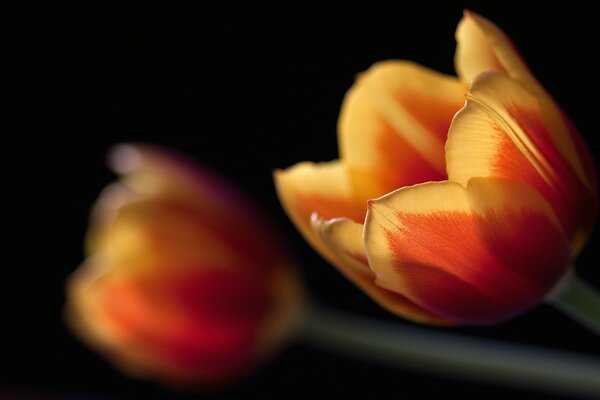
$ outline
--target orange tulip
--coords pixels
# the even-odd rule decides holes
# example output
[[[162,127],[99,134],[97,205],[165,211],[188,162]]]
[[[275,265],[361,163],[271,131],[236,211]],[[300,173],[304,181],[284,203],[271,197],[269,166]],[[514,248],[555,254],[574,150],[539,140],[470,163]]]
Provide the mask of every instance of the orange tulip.
[[[341,160],[318,164],[304,162],[274,174],[278,195],[288,215],[312,246],[366,293],[390,311],[414,321],[443,325],[496,323],[526,310],[544,299],[567,272],[571,262],[587,239],[596,216],[597,188],[594,163],[573,124],[533,76],[508,37],[496,25],[473,13],[467,12],[457,28],[456,79],[406,61],[380,62],[361,75],[345,97],[338,125]]]
[[[300,319],[302,300],[302,291],[289,259],[271,226],[245,196],[216,176],[165,150],[150,146],[121,146],[114,152],[113,167],[124,177],[103,192],[94,209],[88,243],[88,258],[68,282],[67,318],[77,334],[93,347],[102,352],[119,367],[133,375],[153,377],[174,385],[216,385],[234,379],[274,353],[292,333]]]

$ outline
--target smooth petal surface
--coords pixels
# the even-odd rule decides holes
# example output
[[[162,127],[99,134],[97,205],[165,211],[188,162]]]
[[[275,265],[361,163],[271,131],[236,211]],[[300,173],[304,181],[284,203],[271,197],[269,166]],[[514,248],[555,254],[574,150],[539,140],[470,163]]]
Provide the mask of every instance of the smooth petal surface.
[[[276,231],[248,197],[217,176],[179,155],[159,147],[146,145],[116,147],[111,159],[112,167],[123,176],[120,180],[103,191],[93,210],[88,237],[88,258],[68,281],[66,313],[69,322],[77,334],[130,374],[151,377],[176,386],[213,386],[231,381],[274,354],[290,336],[301,320],[303,304],[302,286]]]
[[[273,269],[273,255],[281,254],[281,250],[269,242],[261,244],[249,221],[224,221],[209,213],[203,213],[203,208],[198,209],[188,202],[181,202],[166,198],[155,198],[135,201],[119,208],[110,223],[95,231],[94,242],[105,256],[109,256],[116,263],[137,265],[177,263],[196,266],[225,267],[245,265],[244,269],[249,275],[259,271]],[[202,251],[198,251],[198,243],[202,244]]]
[[[521,82],[536,88],[541,87],[522,58],[518,50],[510,38],[492,22],[477,14],[470,11],[465,11],[464,17],[459,23],[455,34],[457,42],[455,57],[455,67],[458,75],[461,80],[468,83],[481,73],[487,71],[495,71],[503,73]]]
[[[570,255],[569,246],[551,209],[537,192],[523,184],[492,179],[475,178],[470,181],[467,188],[453,182],[433,182],[402,189],[371,202],[365,224],[365,241],[369,263],[376,276],[378,285],[403,295],[439,317],[466,324],[485,324],[498,322],[515,315],[538,303],[565,272],[569,264]]]
[[[421,182],[445,179],[444,147],[450,122],[455,113],[463,106],[466,87],[453,78],[406,61],[387,61],[376,64],[358,77],[356,82],[347,94],[343,103],[338,124],[340,157],[349,170],[358,201],[365,202],[401,187]]]
[[[112,355],[115,362],[134,375],[157,375],[173,384],[191,382],[215,384],[222,379],[240,373],[256,355],[254,351],[257,338],[271,302],[269,284],[233,270],[207,268],[202,270],[173,263],[168,269],[155,265],[142,270],[138,268],[128,275],[110,273],[111,269],[100,271],[89,265],[72,278],[69,295],[72,300],[70,319],[74,326],[89,343]],[[114,269],[124,269],[122,264]]]
[[[456,115],[451,127],[446,148],[446,156],[449,179],[465,185],[471,177],[498,177],[526,182],[540,192],[552,206],[566,233],[572,240],[575,253],[583,246],[595,219],[596,201],[594,186],[578,154],[578,147],[570,140],[569,129],[561,115],[556,113],[551,99],[541,95],[535,95],[518,82],[503,74],[489,72],[476,77],[468,93],[466,106]]]
[[[112,151],[110,159],[111,165],[116,172],[122,174],[121,180],[104,190],[94,207],[87,242],[90,255],[100,250],[113,252],[113,256],[121,258],[124,262],[160,257],[164,260],[178,260],[198,262],[209,260],[209,265],[245,264],[244,259],[256,264],[256,268],[271,268],[274,260],[288,258],[279,242],[263,239],[272,236],[274,228],[251,200],[233,186],[179,154],[157,146],[145,145],[119,145]],[[197,251],[197,243],[206,243],[205,251]]]

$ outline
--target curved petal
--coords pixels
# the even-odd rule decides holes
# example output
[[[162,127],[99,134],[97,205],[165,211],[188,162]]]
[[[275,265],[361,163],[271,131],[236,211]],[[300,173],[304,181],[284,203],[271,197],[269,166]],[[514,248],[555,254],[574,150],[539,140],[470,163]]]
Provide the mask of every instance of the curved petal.
[[[596,169],[590,153],[575,126],[559,105],[555,102],[530,71],[510,38],[490,21],[470,11],[466,11],[464,17],[459,24],[456,31],[457,47],[455,58],[456,69],[459,76],[464,82],[469,82],[481,73],[491,70],[501,72],[520,82],[525,85],[538,96],[544,99],[548,114],[553,116],[557,120],[556,125],[560,127],[558,135],[564,136],[563,141],[568,141],[574,143],[568,145],[569,150],[574,147],[576,158],[581,160],[586,179],[597,193],[597,182]]]
[[[335,265],[338,270],[376,302],[391,312],[416,322],[439,325],[450,325],[451,322],[437,317],[430,312],[420,307],[406,297],[378,286],[375,282],[375,275],[369,268],[363,240],[363,225],[347,219],[341,218],[326,220],[320,218],[313,213],[312,224],[313,228],[334,256],[330,261]]]
[[[358,200],[364,202],[401,187],[427,181],[445,179],[444,146],[451,119],[464,103],[464,94],[466,87],[453,78],[405,61],[386,61],[374,65],[367,71],[359,76],[356,82],[346,95],[341,111],[338,126],[341,158],[349,168]]]
[[[593,225],[596,212],[595,191],[578,155],[578,149],[569,136],[569,129],[561,115],[554,112],[553,103],[550,98],[532,93],[516,81],[502,74],[490,72],[476,77],[468,93],[466,105],[456,116],[450,129],[446,150],[446,157],[449,179],[465,185],[471,177],[496,177],[520,180],[529,184],[541,193],[553,207],[567,234],[573,240],[573,247],[576,252],[582,247]]]
[[[203,208],[219,215],[234,217],[251,218],[256,217],[257,208],[247,196],[235,187],[192,160],[181,154],[159,146],[143,144],[121,144],[113,148],[109,155],[109,162],[113,170],[122,176],[120,184],[130,192],[130,198],[152,198],[159,197],[175,199],[181,202],[191,203],[198,208]]]
[[[354,192],[345,166],[337,160],[327,163],[316,164],[307,162],[300,163],[283,171],[278,170],[274,172],[274,180],[278,196],[283,207],[289,217],[307,241],[323,255],[327,258],[332,258],[331,251],[323,244],[321,239],[315,234],[310,225],[311,216],[314,211],[325,218],[346,217],[358,222],[363,222],[366,209],[366,205],[360,205],[355,201]]]
[[[570,256],[569,246],[552,211],[540,195],[528,186],[520,183],[481,178],[473,178],[466,188],[454,182],[433,182],[402,189],[371,202],[365,224],[365,241],[369,263],[377,278],[376,282],[381,286],[401,294],[438,316],[461,323],[478,324],[494,323],[510,317],[536,304],[555,284],[568,268]]]
[[[507,74],[511,77],[536,88],[540,87],[539,83],[530,71],[513,42],[503,31],[490,21],[477,14],[470,11],[465,11],[463,19],[459,23],[455,34],[457,42],[455,57],[455,67],[458,75],[461,80],[468,83],[483,71],[497,71]]]
[[[369,269],[362,240],[362,224],[365,212],[362,206],[357,205],[349,177],[344,165],[337,161],[326,163],[300,163],[284,171],[276,171],[274,175],[277,191],[282,205],[290,218],[307,241],[325,258],[343,274],[375,300],[392,312],[402,315],[417,321],[435,324],[448,324],[447,322],[434,317],[402,296],[381,288],[374,284],[374,275]],[[351,218],[338,218],[343,216]]]
[[[110,223],[106,224],[101,223],[92,224],[90,232],[91,254],[100,252],[109,257],[116,263],[133,266],[150,264],[167,265],[174,263],[194,265],[198,268],[208,265],[229,268],[245,265],[249,273],[254,273],[274,267],[272,257],[282,251],[273,243],[263,240],[264,236],[258,237],[252,226],[241,221],[225,220],[190,204],[182,203],[172,199],[156,198],[135,201],[122,206],[116,210]],[[198,244],[202,244],[202,251],[198,250]]]
[[[159,375],[174,384],[194,380],[206,381],[213,384],[224,376],[236,375],[250,362],[255,351],[256,335],[271,301],[265,283],[258,279],[241,274],[236,271],[210,268],[200,271],[174,264],[167,270],[159,268],[149,268],[142,273],[132,274],[125,280],[120,275],[101,273],[92,262],[86,265],[72,277],[69,283],[70,300],[68,307],[70,322],[87,341],[109,353],[118,365],[136,375]]]
[[[89,235],[89,258],[69,279],[67,310],[70,323],[85,340],[105,353],[116,364],[132,374],[152,376],[176,385],[215,385],[224,383],[247,371],[251,365],[272,356],[298,325],[302,313],[303,290],[275,230],[247,197],[222,179],[181,156],[154,146],[119,146],[112,154],[113,169],[124,176],[118,182],[102,193],[94,208]]]
[[[287,259],[284,247],[274,239],[275,229],[247,196],[225,181],[199,165],[181,155],[157,146],[147,145],[119,145],[111,152],[110,159],[112,168],[123,177],[104,190],[95,205],[87,239],[87,248],[89,255],[101,251],[110,252],[112,257],[125,264],[133,260],[137,264],[147,261],[183,261],[188,264],[230,267],[243,265],[254,273],[275,267],[274,262]],[[202,244],[203,251],[198,251],[198,243]]]

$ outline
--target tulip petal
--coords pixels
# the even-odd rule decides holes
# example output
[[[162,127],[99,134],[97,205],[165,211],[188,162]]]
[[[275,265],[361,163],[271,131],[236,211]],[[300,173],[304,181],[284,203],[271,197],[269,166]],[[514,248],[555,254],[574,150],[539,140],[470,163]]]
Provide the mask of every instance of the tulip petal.
[[[363,240],[363,225],[344,218],[325,220],[313,213],[312,224],[313,228],[334,256],[330,260],[340,272],[375,301],[389,311],[395,314],[416,322],[439,325],[451,325],[451,322],[437,317],[402,295],[378,286],[375,282],[375,275],[369,268]]]
[[[575,126],[566,114],[547,92],[532,74],[513,43],[509,37],[490,21],[470,11],[466,11],[464,17],[459,24],[456,31],[457,47],[455,58],[456,69],[461,80],[469,82],[481,73],[488,71],[499,71],[507,75],[525,85],[538,96],[543,99],[548,115],[552,115],[555,120],[550,126],[557,126],[558,134],[564,136],[563,141],[569,141],[573,143],[564,148],[570,151],[574,145],[576,158],[581,160],[586,180],[593,189],[593,193],[597,193],[597,182],[596,169],[590,153]],[[571,157],[570,162],[574,163]]]
[[[370,266],[376,275],[378,285],[401,294],[438,316],[460,323],[477,324],[495,323],[510,317],[536,304],[552,287],[567,269],[570,255],[569,247],[553,212],[541,196],[527,185],[493,179],[473,178],[466,188],[455,182],[433,182],[401,189],[370,203],[365,224],[365,242]]]
[[[274,175],[278,196],[289,217],[308,242],[343,274],[377,301],[396,314],[404,315],[413,320],[435,324],[448,324],[447,322],[432,316],[402,296],[381,288],[374,284],[374,275],[369,269],[362,239],[362,224],[366,206],[358,206],[354,199],[354,192],[345,166],[338,161],[326,163],[300,163],[284,171],[276,171]],[[345,216],[351,218],[335,218]]]
[[[401,187],[427,181],[445,179],[444,146],[451,119],[464,103],[465,87],[455,79],[409,62],[399,61],[387,61],[376,64],[360,76],[345,97],[338,124],[341,159],[349,166],[358,201],[365,202]]]
[[[88,239],[88,258],[69,280],[67,314],[71,325],[88,343],[102,351],[121,368],[136,376],[151,376],[175,385],[217,385],[236,378],[255,364],[274,354],[297,327],[301,319],[303,300],[302,288],[275,230],[247,197],[222,179],[182,156],[156,146],[126,145],[114,149],[111,161],[114,170],[122,175],[121,179],[102,193],[94,208]]]
[[[271,301],[265,283],[236,271],[210,268],[200,271],[173,263],[167,271],[163,268],[148,268],[141,274],[132,273],[124,280],[122,275],[96,270],[97,265],[92,263],[84,266],[71,280],[69,286],[70,297],[69,310],[71,322],[86,340],[112,354],[114,361],[135,375],[158,374],[174,383],[201,380],[214,384],[223,376],[233,376],[247,366],[254,354],[256,335]]]
[[[178,261],[190,264],[221,266],[246,265],[248,270],[274,268],[273,260],[285,259],[283,247],[273,241],[265,241],[264,237],[271,237],[274,229],[250,199],[231,185],[183,156],[157,146],[145,145],[119,145],[111,153],[111,163],[114,170],[123,175],[121,180],[104,190],[95,206],[87,242],[89,255],[101,250],[109,251],[123,263],[161,260],[165,262]],[[203,244],[203,251],[197,251],[198,242]]]
[[[236,229],[231,229],[227,220],[215,217],[215,213],[206,213],[204,209],[170,199],[161,198],[135,201],[117,209],[110,224],[102,224],[91,231],[91,242],[114,260],[125,265],[132,263],[141,264],[158,263],[169,264],[174,262],[200,266],[207,265],[226,267],[246,265],[249,272],[273,267],[271,257],[279,251],[275,245],[268,243],[262,243],[251,225],[237,220]],[[198,251],[198,243],[202,243],[203,251]]]
[[[192,206],[208,215],[213,215],[214,219],[222,218],[229,221],[253,219],[264,222],[264,217],[250,198],[236,188],[207,169],[181,154],[159,146],[143,144],[121,144],[112,149],[108,159],[114,171],[122,176],[119,183],[121,187],[120,196],[116,201],[107,196],[103,196],[104,203],[97,204],[95,213],[110,212],[127,203],[138,199],[165,198]],[[255,227],[263,232],[262,223],[257,223]]]
[[[351,185],[349,175],[344,165],[338,161],[316,164],[307,162],[300,163],[283,171],[279,170],[274,172],[274,179],[278,196],[285,211],[304,237],[318,250],[322,253],[330,253],[327,247],[323,245],[322,240],[315,234],[310,225],[311,216],[314,211],[325,218],[346,217],[362,223],[366,209],[366,205],[360,205],[355,201],[353,189]]]
[[[535,95],[517,81],[499,73],[489,72],[476,77],[468,93],[466,105],[456,116],[450,129],[446,150],[446,159],[449,179],[465,185],[471,177],[496,177],[520,180],[532,186],[541,193],[552,206],[566,233],[572,239],[575,252],[579,251],[591,229],[595,218],[596,209],[593,185],[579,157],[577,144],[570,140],[569,128],[561,114],[557,114],[551,99],[541,95]]]
[[[508,36],[492,22],[471,11],[465,11],[464,17],[458,25],[456,32],[457,47],[455,55],[455,68],[460,79],[465,82],[469,82],[482,72],[489,71],[496,71],[504,73],[521,82],[536,88],[541,87],[536,79],[531,73],[516,47]]]

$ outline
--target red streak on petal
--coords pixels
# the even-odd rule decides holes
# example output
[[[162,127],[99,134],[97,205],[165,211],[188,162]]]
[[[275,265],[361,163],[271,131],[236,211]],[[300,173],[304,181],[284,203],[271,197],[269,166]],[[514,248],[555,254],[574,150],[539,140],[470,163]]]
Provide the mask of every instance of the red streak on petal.
[[[428,130],[436,136],[442,143],[446,142],[451,121],[454,116],[462,107],[465,99],[461,98],[454,102],[443,101],[439,99],[430,97],[431,93],[416,92],[402,93],[396,97],[396,101],[414,117]]]
[[[449,325],[452,321],[447,321],[433,314],[429,311],[418,305],[413,301],[405,296],[378,286],[375,282],[375,274],[370,270],[367,258],[361,254],[348,254],[354,259],[364,264],[364,269],[353,268],[340,271],[345,274],[356,284],[365,291],[379,303],[390,311],[400,315],[405,318],[414,319],[418,320],[424,318],[431,320],[436,320],[437,324]]]
[[[529,211],[505,210],[480,215],[457,212],[438,212],[426,215],[420,214],[398,213],[399,225],[395,231],[388,231],[388,241],[399,277],[407,288],[409,297],[439,316],[460,322],[476,324],[496,322],[510,317],[537,303],[562,275],[568,265],[569,251],[561,234],[545,216]]]
[[[157,219],[160,214],[172,221],[177,220],[186,221],[181,227],[189,230],[185,234],[192,236],[198,231],[208,231],[217,239],[228,247],[233,254],[238,254],[245,262],[243,269],[250,273],[266,272],[273,269],[276,265],[276,261],[281,258],[281,248],[273,240],[273,235],[262,230],[260,224],[251,223],[254,221],[233,218],[226,220],[221,217],[216,218],[207,211],[197,209],[185,203],[166,200],[162,201],[152,201],[144,208],[145,216],[152,222],[152,218]],[[163,230],[160,221],[147,233],[153,237],[156,244],[155,248],[147,250],[161,252],[161,242],[170,239],[169,232]]]
[[[254,320],[262,318],[268,310],[270,299],[265,283],[254,277],[242,277],[228,271],[216,269],[210,269],[183,276],[172,282],[172,295],[187,313],[194,319],[204,316],[210,316],[221,319],[250,319]]]
[[[546,180],[538,173],[505,133],[499,129],[501,133],[501,144],[498,148],[493,165],[495,172],[498,176],[514,179],[518,177],[535,188],[549,201],[569,238],[586,234],[579,231],[583,228],[586,233],[590,228],[590,220],[594,221],[595,210],[594,197],[586,188],[561,153],[552,142],[550,134],[543,121],[537,112],[520,108],[516,106],[508,106],[507,110],[518,123],[532,142],[536,152],[541,155],[542,163],[546,165],[545,170]]]
[[[171,370],[182,376],[220,377],[238,373],[252,358],[257,334],[272,302],[264,285],[224,270],[211,269],[201,271],[173,269],[166,273],[146,276],[135,279],[110,283],[105,285],[100,299],[106,318],[123,332],[123,353],[132,352],[130,357],[137,358],[136,351],[143,357],[153,359],[154,365],[148,367],[163,370]]]
[[[376,134],[377,142],[378,162],[376,168],[380,182],[383,186],[381,192],[373,194],[370,198],[376,198],[399,188],[429,181],[437,181],[446,179],[445,173],[437,171],[425,158],[412,148],[399,132],[386,121],[382,119],[380,122],[381,131]],[[446,136],[451,117],[447,121],[446,132]]]

